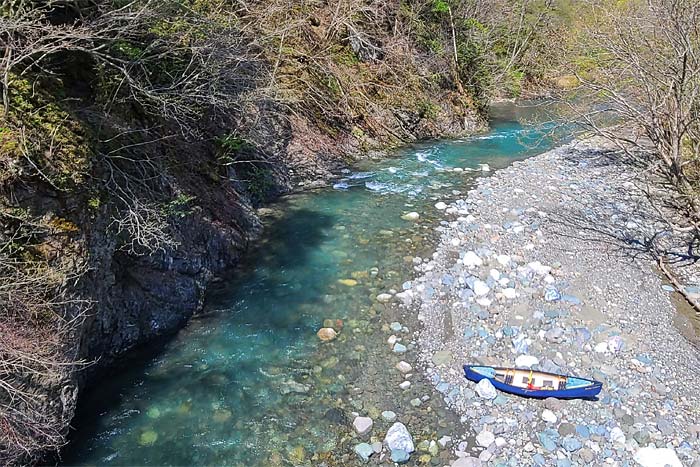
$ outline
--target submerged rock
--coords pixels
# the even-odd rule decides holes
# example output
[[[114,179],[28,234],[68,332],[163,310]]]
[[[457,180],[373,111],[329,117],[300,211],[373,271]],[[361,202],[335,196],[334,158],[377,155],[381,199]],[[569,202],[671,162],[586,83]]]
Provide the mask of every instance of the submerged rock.
[[[402,450],[410,454],[415,451],[415,448],[412,437],[405,425],[399,422],[395,422],[389,429],[385,437],[384,442],[390,450]]]
[[[371,445],[367,443],[360,443],[354,447],[354,451],[363,462],[368,462],[370,457],[375,453]]]
[[[326,342],[334,340],[337,336],[336,332],[333,328],[327,327],[323,328],[321,328],[317,333],[318,338],[322,341]]]
[[[356,417],[353,422],[353,426],[358,434],[363,435],[367,433],[372,429],[373,425],[373,420],[368,417]]]

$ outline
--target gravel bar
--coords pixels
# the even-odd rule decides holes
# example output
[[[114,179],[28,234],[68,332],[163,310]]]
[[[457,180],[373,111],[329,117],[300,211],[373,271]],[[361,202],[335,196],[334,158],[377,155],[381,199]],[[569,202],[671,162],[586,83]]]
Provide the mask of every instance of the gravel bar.
[[[669,296],[674,291],[662,280],[655,263],[644,251],[644,240],[660,227],[656,212],[637,185],[638,171],[591,141],[578,141],[513,165],[479,181],[475,189],[445,209],[443,203],[435,206],[446,215],[439,228],[442,238],[432,258],[413,260],[419,277],[406,285],[398,297],[418,310],[421,323],[417,344],[424,373],[449,405],[473,431],[454,435],[452,466],[591,465],[700,466],[700,389],[696,378],[700,365],[697,351],[674,327],[675,309]],[[597,379],[605,384],[597,401],[522,398],[481,388],[463,378],[462,364],[524,367]]]

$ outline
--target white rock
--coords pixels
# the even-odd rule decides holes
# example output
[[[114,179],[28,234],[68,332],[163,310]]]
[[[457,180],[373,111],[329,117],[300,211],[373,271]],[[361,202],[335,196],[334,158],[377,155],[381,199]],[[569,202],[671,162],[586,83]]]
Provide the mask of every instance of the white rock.
[[[533,356],[527,355],[521,355],[516,358],[515,363],[516,367],[531,367],[538,364],[539,362],[538,358]]]
[[[439,439],[438,440],[438,444],[443,448],[444,448],[449,444],[451,443],[452,439],[452,437],[448,436],[443,436]]]
[[[415,451],[413,440],[405,425],[399,422],[395,422],[389,429],[384,440],[384,442],[390,450],[400,449],[410,454]]]
[[[483,261],[474,251],[468,251],[464,256],[463,260],[462,260],[464,265],[470,268],[483,265]]]
[[[608,351],[608,346],[607,342],[601,342],[594,347],[595,352],[600,353],[604,353]]]
[[[492,444],[493,444],[495,440],[495,436],[492,432],[488,431],[482,431],[477,435],[476,440],[477,444],[482,447],[487,448]]]
[[[507,266],[509,265],[511,261],[511,257],[508,255],[497,255],[496,258],[497,262],[503,266]]]
[[[473,288],[475,295],[479,296],[483,296],[487,295],[490,291],[490,289],[488,285],[484,282],[480,280],[476,280],[474,283]]]
[[[499,280],[501,276],[499,271],[495,269],[491,269],[489,273],[490,277],[497,281]]]
[[[547,409],[546,409],[542,411],[541,417],[545,422],[550,423],[556,423],[557,419],[557,417],[551,410]]]
[[[614,444],[623,445],[624,445],[626,441],[626,437],[623,431],[619,427],[615,427],[611,430],[610,434],[610,438]]]
[[[461,457],[453,462],[450,467],[480,467],[484,464],[480,459],[469,456],[470,457]]]
[[[460,243],[460,239],[456,238],[452,238],[450,241],[451,245],[454,246],[459,246],[461,242]]]
[[[476,391],[480,397],[491,400],[497,397],[497,392],[491,382],[487,379],[482,379],[476,386]]]
[[[399,387],[404,390],[409,388],[411,386],[411,382],[409,381],[403,381],[403,382],[399,384]]]
[[[478,164],[479,168],[482,172],[489,172],[490,170],[490,166],[487,164]]]
[[[547,275],[551,271],[551,267],[546,266],[542,265],[539,261],[535,261],[528,264],[527,267],[536,273],[540,275]]]
[[[419,213],[415,212],[410,212],[401,216],[401,217],[403,220],[412,221],[417,221],[420,217]]]
[[[401,372],[404,373],[408,373],[412,370],[412,366],[408,363],[404,361],[400,361],[400,362],[396,364],[396,368]]]
[[[398,341],[398,337],[394,335],[392,335],[387,339],[387,343],[392,346]]]
[[[667,448],[657,448],[653,446],[649,446],[639,449],[634,456],[634,460],[643,467],[664,467],[668,466],[673,467],[682,467],[682,463],[678,458],[674,450]]]
[[[501,448],[508,444],[504,437],[497,437],[495,440],[495,444],[497,448]]]
[[[393,296],[391,294],[385,293],[381,293],[376,296],[377,301],[381,303],[387,303],[391,300]]]
[[[443,210],[447,208],[447,207],[446,203],[442,202],[439,202],[435,204],[435,208],[439,210]]]
[[[365,434],[371,430],[373,425],[373,420],[368,417],[356,417],[353,422],[353,426],[357,432],[357,433],[361,435]]]
[[[505,298],[509,299],[513,299],[516,298],[516,290],[513,288],[504,288],[502,292]]]

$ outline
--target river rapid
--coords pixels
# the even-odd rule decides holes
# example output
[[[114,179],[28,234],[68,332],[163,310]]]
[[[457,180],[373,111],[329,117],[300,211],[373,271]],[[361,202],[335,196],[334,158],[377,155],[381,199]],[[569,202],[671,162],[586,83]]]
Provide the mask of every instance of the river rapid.
[[[437,202],[447,203],[469,190],[485,163],[493,170],[549,149],[554,143],[542,126],[522,123],[541,119],[538,108],[508,104],[494,108],[491,132],[457,140],[423,142],[400,149],[382,161],[365,161],[351,168],[333,187],[291,195],[269,207],[264,236],[232,275],[212,288],[204,311],[173,337],[136,353],[84,395],[73,426],[77,429],[63,454],[66,465],[319,465],[353,465],[359,462],[351,448],[360,441],[352,428],[352,411],[374,418],[377,432],[389,428],[381,413],[392,410],[418,440],[465,432],[458,418],[446,410],[440,396],[416,371],[409,390],[397,387],[405,378],[393,367],[401,358],[412,364],[410,352],[402,356],[394,354],[386,341],[390,334],[409,336],[418,323],[400,315],[396,305],[377,302],[377,294],[401,291],[405,282],[414,278],[414,262],[432,253],[440,218]],[[327,319],[334,327],[343,327],[334,341],[323,344],[315,334]],[[446,462],[450,453],[437,451],[424,454]],[[418,220],[402,219],[409,212],[419,212]]]

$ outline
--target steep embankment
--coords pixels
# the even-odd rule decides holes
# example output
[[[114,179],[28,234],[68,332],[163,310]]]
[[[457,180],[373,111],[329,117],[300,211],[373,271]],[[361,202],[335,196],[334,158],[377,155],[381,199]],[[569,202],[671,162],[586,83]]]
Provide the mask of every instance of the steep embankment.
[[[191,104],[172,92],[164,98],[157,87],[145,89],[142,84],[175,69],[183,80],[191,70],[163,52],[155,70],[146,70],[140,85],[132,75],[110,71],[99,59],[103,49],[90,43],[71,44],[47,65],[54,73],[45,77],[38,68],[12,80],[5,123],[1,130],[0,181],[2,232],[4,315],[2,358],[9,363],[3,370],[2,404],[9,409],[3,417],[0,460],[11,463],[28,461],[62,444],[82,384],[90,374],[136,346],[181,327],[202,304],[208,282],[232,265],[261,228],[254,209],[266,200],[300,185],[323,183],[335,169],[369,153],[421,138],[459,135],[475,131],[483,125],[469,94],[458,92],[442,71],[451,68],[444,56],[419,47],[411,35],[396,32],[398,18],[389,18],[379,11],[358,19],[323,4],[288,17],[284,10],[268,11],[260,4],[240,15],[238,24],[223,37],[236,37],[237,57],[221,57],[219,48],[205,59],[236,61],[236,75],[225,76],[214,107],[200,103],[180,114],[177,107]],[[151,24],[138,43],[113,40],[108,47],[117,62],[141,58],[160,40]],[[292,33],[265,31],[270,24],[285,24],[280,15],[296,26]],[[67,21],[53,12],[39,12],[38,20]],[[190,48],[187,53],[199,59],[200,49]],[[193,121],[191,109],[201,111]],[[154,63],[138,62],[145,69]]]

